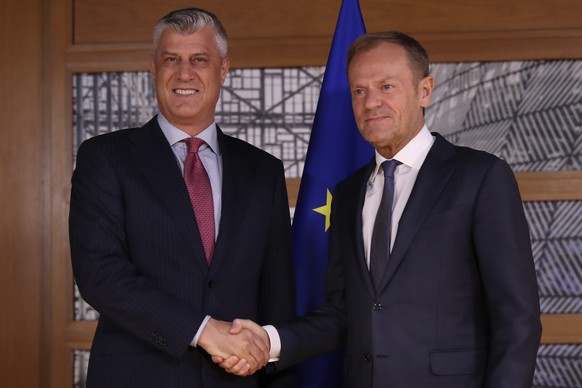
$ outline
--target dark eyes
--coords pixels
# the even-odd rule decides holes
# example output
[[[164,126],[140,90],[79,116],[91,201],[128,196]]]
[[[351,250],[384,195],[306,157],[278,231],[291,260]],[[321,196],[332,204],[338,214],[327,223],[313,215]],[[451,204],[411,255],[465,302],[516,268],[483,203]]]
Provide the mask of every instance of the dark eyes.
[[[208,62],[208,59],[204,57],[193,57],[191,60],[191,62],[197,64],[204,63]],[[178,57],[168,57],[164,58],[164,61],[170,63],[177,63],[181,61],[182,60]]]
[[[362,95],[366,94],[366,89],[355,89],[351,92],[355,95]],[[394,86],[390,84],[388,84],[380,86],[380,90],[385,91],[390,90],[394,88]]]

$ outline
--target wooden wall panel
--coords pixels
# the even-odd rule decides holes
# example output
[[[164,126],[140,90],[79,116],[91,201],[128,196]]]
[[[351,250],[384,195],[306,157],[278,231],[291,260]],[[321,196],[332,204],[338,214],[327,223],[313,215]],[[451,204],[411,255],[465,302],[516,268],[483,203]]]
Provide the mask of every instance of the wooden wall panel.
[[[74,43],[78,44],[93,43],[150,43],[152,27],[159,18],[170,11],[178,8],[195,6],[214,12],[223,22],[231,40],[239,40],[294,37],[303,38],[314,36],[330,36],[334,29],[340,2],[336,0],[293,0],[273,0],[266,2],[258,2],[254,0],[223,0],[219,3],[208,0],[193,2],[185,0],[160,1],[156,0],[127,0],[123,1],[107,0],[75,0],[75,14]]]
[[[580,28],[582,23],[579,17],[570,11],[580,6],[578,0],[557,0],[550,4],[544,0],[443,0],[439,1],[423,0],[412,1],[406,0],[360,0],[362,11],[371,30],[384,29],[388,23],[394,28],[406,31],[432,33],[454,32],[459,33],[485,31],[493,32],[502,31],[509,33],[516,31],[565,29],[570,28]]]
[[[582,171],[559,171],[555,172],[519,172],[515,174],[517,182],[519,186],[521,197],[524,202],[537,201],[582,201]],[[300,178],[289,178],[286,180],[290,206],[295,208],[300,186]]]
[[[582,314],[544,314],[541,318],[543,329],[541,344],[582,344]],[[96,321],[83,321],[73,323],[68,331],[67,344],[72,349],[90,350],[92,339],[96,329]]]
[[[520,172],[515,174],[519,185],[520,191],[523,201],[582,201],[582,171],[560,171],[556,172]]]
[[[360,3],[367,31],[399,29],[416,37],[427,47],[434,62],[568,58],[582,58],[582,2],[575,0],[515,0],[509,3],[504,0],[419,0],[415,1],[393,0],[361,0]],[[256,2],[252,0],[224,0],[219,3],[203,0],[195,4],[213,11],[222,19],[229,33],[230,53],[233,67],[253,67],[325,65],[341,0],[310,0]],[[110,70],[147,70],[152,27],[158,18],[172,9],[193,5],[187,0],[174,0],[161,2],[157,0],[74,0],[74,34],[69,60],[72,71],[91,71],[97,63],[104,61]]]
[[[73,4],[72,0],[44,0],[46,9],[45,30],[45,46],[47,50],[43,59],[45,66],[46,91],[44,100],[46,109],[45,121],[50,139],[46,146],[50,151],[51,157],[47,167],[47,176],[50,176],[50,190],[45,200],[50,209],[48,213],[51,233],[48,257],[49,264],[45,274],[51,278],[50,287],[44,290],[43,299],[51,322],[43,327],[44,334],[51,347],[43,355],[43,366],[46,376],[39,388],[69,388],[73,386],[73,352],[66,342],[73,317],[73,277],[70,259],[68,233],[68,214],[70,191],[70,183],[73,167],[73,136],[72,75],[66,65],[66,51],[72,40],[72,26]]]
[[[41,42],[42,31],[41,0],[4,0],[1,5],[0,20],[0,43],[2,51],[0,58],[0,73],[2,77],[0,84],[0,114],[2,118],[0,150],[0,288],[0,387],[38,387],[41,380],[41,356],[43,348],[41,330],[44,319],[42,312],[42,289],[50,280],[43,276],[45,245],[47,234],[44,203],[45,185],[44,166],[48,155],[41,146],[49,136],[44,130],[42,119],[42,65],[39,59],[43,50]]]
[[[507,34],[518,32],[580,29],[582,25],[580,14],[574,11],[580,7],[579,0],[555,0],[550,4],[544,0],[515,0],[511,2],[504,0],[442,0],[438,2],[427,0],[408,1],[404,0],[361,0],[360,4],[365,21],[369,31],[397,29],[414,33],[432,33],[503,32]],[[231,39],[236,40],[275,38],[306,38],[316,36],[331,37],[341,1],[335,0],[294,0],[272,0],[268,2],[257,2],[253,0],[224,0],[219,3],[207,0],[202,0],[194,4],[216,13],[224,22]],[[79,44],[92,43],[106,43],[149,42],[151,37],[151,27],[162,15],[176,8],[193,6],[193,2],[181,0],[164,1],[152,0],[75,0],[75,15],[74,42]]]

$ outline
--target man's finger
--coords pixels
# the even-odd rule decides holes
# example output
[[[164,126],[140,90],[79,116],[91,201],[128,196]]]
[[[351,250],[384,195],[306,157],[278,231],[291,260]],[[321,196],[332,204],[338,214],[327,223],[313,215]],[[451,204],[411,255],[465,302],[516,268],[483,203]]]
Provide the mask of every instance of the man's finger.
[[[243,327],[243,326],[240,319],[235,319],[232,323],[230,328],[229,330],[229,334],[235,335],[240,333],[242,331]]]
[[[249,347],[248,351],[251,357],[256,360],[256,361],[259,366],[259,368],[264,366],[268,362],[269,356],[269,349],[262,339],[258,337],[253,334],[252,337],[252,342]],[[255,369],[255,367],[251,365],[252,369]]]

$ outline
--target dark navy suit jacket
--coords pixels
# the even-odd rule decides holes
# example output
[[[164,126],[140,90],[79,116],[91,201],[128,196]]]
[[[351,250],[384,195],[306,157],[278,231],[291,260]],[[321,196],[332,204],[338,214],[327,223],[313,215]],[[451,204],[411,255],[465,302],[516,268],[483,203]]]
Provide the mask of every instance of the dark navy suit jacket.
[[[374,167],[374,160],[338,185],[333,199],[329,249],[329,268],[326,280],[327,302],[309,315],[279,327],[282,346],[281,368],[342,344],[346,345],[345,386],[352,388],[531,388],[541,330],[538,293],[528,228],[514,175],[507,164],[493,155],[463,147],[454,146],[435,133],[436,140],[419,172],[414,188],[400,220],[394,246],[379,291],[375,290],[366,265],[362,235],[362,212],[367,182]]]
[[[70,238],[73,270],[81,295],[101,314],[91,350],[87,387],[228,387],[293,386],[288,375],[236,377],[216,366],[202,349],[188,347],[206,315],[229,321],[238,317],[253,319],[260,323],[280,322],[294,317],[294,280],[290,247],[290,224],[288,202],[282,163],[268,154],[242,141],[225,135],[218,128],[218,138],[223,165],[222,207],[220,225],[212,265],[208,267],[188,193],[174,155],[155,118],[142,127],[118,131],[86,140],[79,149],[72,184],[70,215]]]

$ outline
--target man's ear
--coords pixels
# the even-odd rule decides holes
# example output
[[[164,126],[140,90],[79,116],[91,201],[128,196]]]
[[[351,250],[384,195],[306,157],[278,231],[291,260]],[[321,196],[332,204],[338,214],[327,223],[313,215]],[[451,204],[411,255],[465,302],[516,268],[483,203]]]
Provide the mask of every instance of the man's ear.
[[[429,105],[434,87],[434,78],[431,76],[427,76],[420,81],[418,86],[419,90],[420,98],[421,107],[425,108]]]
[[[155,63],[154,54],[150,55],[150,73],[154,79],[156,78],[156,74]]]
[[[224,83],[230,67],[230,62],[229,57],[225,57],[222,61],[221,68],[221,84]]]

